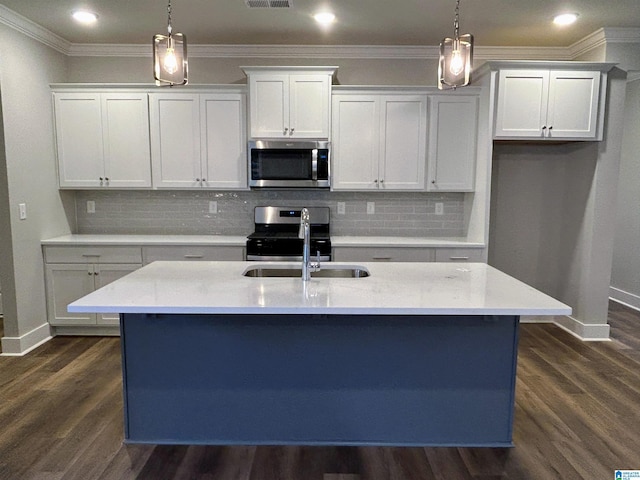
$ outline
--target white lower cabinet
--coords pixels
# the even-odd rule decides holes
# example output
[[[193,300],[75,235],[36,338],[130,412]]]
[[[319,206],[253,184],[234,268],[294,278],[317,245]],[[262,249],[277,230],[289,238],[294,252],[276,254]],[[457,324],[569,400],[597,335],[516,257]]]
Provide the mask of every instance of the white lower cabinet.
[[[243,261],[245,256],[244,246],[196,246],[174,245],[172,246],[149,246],[143,247],[143,257],[145,265],[155,261]]]
[[[481,248],[436,248],[435,262],[485,262],[484,253],[485,255],[485,249]]]
[[[433,248],[415,247],[357,247],[334,247],[332,259],[339,262],[433,262],[435,259],[435,251]]]
[[[142,266],[141,247],[49,247],[45,246],[43,250],[45,259],[45,278],[47,301],[48,322],[53,326],[106,326],[119,324],[119,314],[67,313],[68,304],[120,278]]]

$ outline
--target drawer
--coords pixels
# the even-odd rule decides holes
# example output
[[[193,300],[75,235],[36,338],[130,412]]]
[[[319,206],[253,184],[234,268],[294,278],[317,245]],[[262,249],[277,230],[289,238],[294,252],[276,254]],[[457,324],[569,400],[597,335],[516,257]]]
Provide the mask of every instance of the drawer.
[[[143,248],[144,263],[147,264],[156,261],[244,261],[244,247],[240,246],[180,246],[149,246]]]
[[[435,261],[438,262],[484,262],[484,248],[439,248],[436,250]]]
[[[435,250],[432,248],[416,247],[336,247],[333,251],[333,260],[344,262],[431,262],[435,260]]]
[[[47,246],[43,247],[45,263],[142,263],[142,248],[130,246]]]

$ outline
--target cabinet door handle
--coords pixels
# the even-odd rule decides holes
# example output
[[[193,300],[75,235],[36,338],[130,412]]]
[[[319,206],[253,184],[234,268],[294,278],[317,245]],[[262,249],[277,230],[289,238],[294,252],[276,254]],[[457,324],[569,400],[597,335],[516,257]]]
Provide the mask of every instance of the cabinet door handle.
[[[290,135],[293,135],[294,133],[295,128],[291,128],[290,133]]]
[[[284,134],[287,135],[289,129],[287,128],[289,127],[285,127],[284,130]]]
[[[188,259],[192,259],[203,258],[203,255],[201,254],[186,254],[185,253],[184,258]]]
[[[390,261],[393,259],[390,257],[373,257],[371,258],[375,261]]]
[[[100,254],[82,254],[82,257],[100,257]]]
[[[378,181],[377,178],[376,180],[375,178],[374,183],[376,183],[377,185]]]
[[[381,178],[380,183],[384,183],[384,179],[382,179]]]
[[[449,259],[455,261],[469,260],[469,257],[467,256],[450,256]]]

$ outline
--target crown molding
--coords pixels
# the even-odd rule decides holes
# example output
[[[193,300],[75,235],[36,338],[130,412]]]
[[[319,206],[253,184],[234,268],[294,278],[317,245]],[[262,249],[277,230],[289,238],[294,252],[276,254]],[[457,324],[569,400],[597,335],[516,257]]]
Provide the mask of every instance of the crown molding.
[[[605,27],[607,28],[601,28],[568,47],[571,54],[571,58],[577,58],[597,48],[611,44],[640,43],[640,28]]]
[[[32,21],[1,4],[0,5],[0,23],[5,25],[63,54],[68,54],[71,46],[70,42],[44,28]]]

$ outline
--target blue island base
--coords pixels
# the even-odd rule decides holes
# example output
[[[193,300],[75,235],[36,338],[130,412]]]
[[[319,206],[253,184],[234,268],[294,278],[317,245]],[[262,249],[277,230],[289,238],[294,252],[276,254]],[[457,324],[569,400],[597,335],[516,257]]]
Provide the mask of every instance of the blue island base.
[[[236,445],[340,445],[512,447],[512,434],[519,317],[511,316],[223,315],[125,314],[121,316],[126,443]]]

